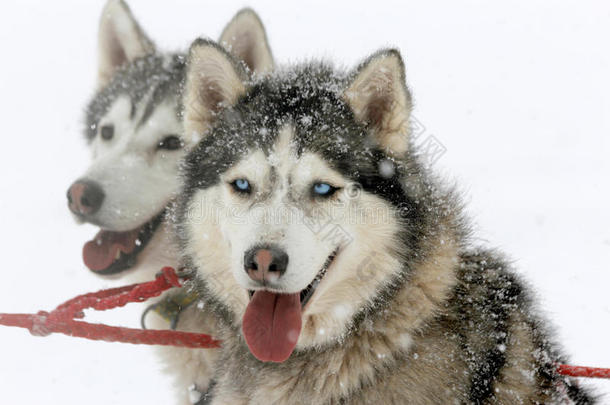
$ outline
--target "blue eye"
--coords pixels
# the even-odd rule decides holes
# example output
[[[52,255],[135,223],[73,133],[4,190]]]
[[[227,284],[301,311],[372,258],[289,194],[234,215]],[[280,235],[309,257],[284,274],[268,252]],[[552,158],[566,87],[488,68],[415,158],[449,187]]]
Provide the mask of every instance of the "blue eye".
[[[233,187],[236,191],[246,193],[250,192],[250,184],[248,180],[244,179],[238,179],[234,181],[233,180],[232,185]]]
[[[313,187],[314,194],[315,194],[319,196],[329,196],[333,194],[336,189],[327,183],[315,183]]]

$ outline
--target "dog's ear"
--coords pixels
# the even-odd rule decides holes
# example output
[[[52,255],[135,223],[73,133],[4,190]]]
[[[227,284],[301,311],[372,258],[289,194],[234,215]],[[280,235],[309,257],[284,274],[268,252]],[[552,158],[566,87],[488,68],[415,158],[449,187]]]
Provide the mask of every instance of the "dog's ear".
[[[268,42],[264,26],[261,20],[255,11],[249,8],[244,8],[238,12],[226,26],[220,36],[219,43],[225,47],[234,56],[245,63],[249,70],[256,73],[264,73],[273,70],[274,66],[274,60]]]
[[[154,43],[148,38],[135,19],[126,3],[122,0],[108,0],[102,12],[99,25],[98,38],[98,87],[104,86],[110,79],[117,68],[134,59],[155,52]]]
[[[357,120],[366,125],[374,139],[383,149],[394,155],[401,155],[408,149],[409,135],[409,122],[412,106],[411,96],[405,81],[405,70],[403,61],[399,51],[392,49],[378,51],[362,63],[351,76],[343,96],[351,108]]]
[[[246,89],[244,82],[246,74],[241,64],[236,61],[224,48],[212,41],[199,38],[191,45],[188,58],[186,79],[183,103],[184,107],[184,127],[187,137],[193,135],[202,136],[207,132],[215,117],[221,110],[234,104],[241,95],[245,93]]]

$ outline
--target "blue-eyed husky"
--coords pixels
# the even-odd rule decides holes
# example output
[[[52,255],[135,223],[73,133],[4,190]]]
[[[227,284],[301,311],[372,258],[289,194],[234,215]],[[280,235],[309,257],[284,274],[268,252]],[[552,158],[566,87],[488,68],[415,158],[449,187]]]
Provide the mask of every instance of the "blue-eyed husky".
[[[184,99],[184,132],[207,134],[187,158],[177,217],[183,262],[198,273],[197,288],[209,308],[213,308],[223,346],[207,401],[212,404],[505,404],[592,403],[590,397],[574,381],[557,375],[554,363],[565,360],[550,341],[544,323],[533,310],[527,289],[499,252],[471,247],[459,200],[423,167],[409,139],[411,103],[401,56],[396,50],[381,50],[347,75],[323,63],[310,63],[282,70],[253,82],[227,52],[210,41],[198,40],[191,46]]]
[[[149,280],[165,265],[177,266],[177,252],[169,231],[168,208],[178,187],[179,162],[198,139],[197,134],[183,132],[181,121],[181,96],[185,73],[185,54],[159,52],[134,18],[126,4],[120,0],[108,0],[101,16],[98,41],[98,89],[86,110],[85,136],[93,158],[91,165],[68,190],[68,206],[78,220],[100,226],[100,232],[83,247],[83,259],[89,269],[100,275],[129,276],[130,280]],[[220,42],[240,60],[249,74],[263,74],[273,69],[274,64],[263,25],[254,11],[245,8],[231,20],[220,37]],[[197,389],[206,390],[209,367],[214,357],[214,350],[167,350],[167,358],[181,374],[176,378],[186,396],[186,386],[194,384]],[[211,322],[203,320],[193,329],[178,323],[177,328],[213,333]],[[154,323],[154,327],[168,327],[163,323]]]

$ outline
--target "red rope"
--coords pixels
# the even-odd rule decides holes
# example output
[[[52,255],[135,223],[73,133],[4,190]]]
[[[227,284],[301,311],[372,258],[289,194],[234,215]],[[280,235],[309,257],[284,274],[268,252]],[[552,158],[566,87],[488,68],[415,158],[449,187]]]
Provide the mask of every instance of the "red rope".
[[[131,302],[142,302],[150,298],[158,296],[163,292],[173,287],[181,287],[181,281],[173,268],[165,266],[154,281],[127,286],[103,290],[78,296],[60,305],[54,310],[50,312],[41,311],[36,314],[0,314],[0,325],[25,328],[37,336],[46,336],[52,333],[60,333],[70,336],[88,339],[137,344],[177,346],[192,348],[219,348],[221,342],[206,334],[193,333],[170,330],[149,330],[110,326],[102,324],[95,324],[74,320],[84,318],[84,310],[89,308],[102,311],[124,306]],[[574,366],[559,364],[557,368],[558,373],[565,376],[599,378],[610,378],[610,369]]]
[[[194,348],[220,348],[220,341],[213,339],[210,335],[169,330],[148,330],[110,326],[102,324],[95,324],[74,320],[84,318],[84,309],[93,309],[101,311],[124,306],[131,302],[142,302],[150,298],[158,296],[163,292],[173,287],[181,287],[181,281],[172,267],[164,267],[154,281],[122,287],[103,290],[78,296],[60,305],[54,310],[50,312],[41,311],[36,314],[0,314],[0,325],[19,327],[28,329],[33,335],[44,336],[54,333],[61,333],[70,336],[94,340],[139,344],[176,346]]]
[[[567,365],[563,364],[559,364],[557,367],[558,372],[562,375],[576,377],[599,378],[610,378],[610,369],[604,368],[598,368],[578,366]]]

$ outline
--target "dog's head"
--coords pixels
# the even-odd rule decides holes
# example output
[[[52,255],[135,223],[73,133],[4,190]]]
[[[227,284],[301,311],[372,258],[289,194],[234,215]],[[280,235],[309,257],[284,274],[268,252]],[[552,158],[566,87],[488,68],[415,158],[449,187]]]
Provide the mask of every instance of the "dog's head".
[[[78,220],[95,224],[102,229],[93,241],[86,244],[83,252],[85,263],[91,270],[101,274],[113,274],[133,266],[137,260],[137,255],[145,246],[160,222],[164,211],[177,190],[179,162],[203,134],[183,133],[181,119],[181,96],[185,67],[185,57],[181,55],[160,53],[138,24],[125,3],[120,0],[109,0],[102,13],[99,30],[98,91],[87,108],[85,133],[93,160],[87,171],[76,180],[68,190],[68,206]],[[258,16],[252,10],[246,9],[239,12],[224,29],[220,41],[245,65],[245,69],[259,74],[273,69],[273,60],[267,44],[264,28]]]
[[[252,82],[245,81],[243,74],[227,53],[212,43],[199,39],[190,49],[185,96],[185,127],[187,132],[211,128],[209,134],[186,159],[184,186],[180,199],[178,231],[187,265],[194,267],[202,277],[202,285],[228,321],[241,328],[251,352],[260,360],[280,362],[286,360],[295,348],[305,348],[337,341],[347,332],[359,313],[372,305],[377,297],[401,276],[401,257],[409,252],[410,241],[416,232],[410,225],[417,220],[417,204],[404,189],[403,181],[406,172],[411,98],[405,83],[403,62],[397,50],[384,50],[376,53],[349,75],[344,75],[323,64],[307,64]]]

